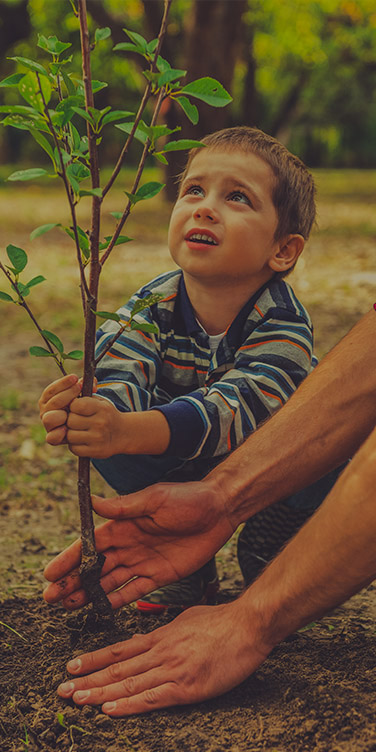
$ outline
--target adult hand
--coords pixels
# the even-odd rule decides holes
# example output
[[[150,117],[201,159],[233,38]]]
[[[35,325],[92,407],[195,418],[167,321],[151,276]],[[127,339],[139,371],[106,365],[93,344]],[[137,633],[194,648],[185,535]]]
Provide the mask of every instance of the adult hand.
[[[193,607],[182,613],[171,623],[145,635],[136,635],[129,640],[81,656],[68,663],[67,667],[70,674],[87,676],[66,681],[58,689],[58,694],[65,698],[72,697],[76,705],[101,704],[103,712],[114,717],[150,711],[159,708],[202,701],[221,694],[240,683],[260,665],[274,646],[264,644],[258,619],[249,618],[249,613],[241,598],[229,604],[212,607]]]
[[[232,535],[234,528],[227,513],[223,491],[212,482],[206,481],[178,484],[161,483],[129,496],[103,500],[93,496],[93,508],[98,514],[111,520],[98,527],[95,532],[97,551],[105,553],[106,559],[102,572],[101,583],[115,609],[140,597],[165,584],[176,581],[198,569],[211,558]],[[43,594],[48,603],[62,602],[69,611],[82,606],[88,601],[81,585],[78,572],[81,555],[81,541],[76,541],[48,565],[44,574],[51,583]]]

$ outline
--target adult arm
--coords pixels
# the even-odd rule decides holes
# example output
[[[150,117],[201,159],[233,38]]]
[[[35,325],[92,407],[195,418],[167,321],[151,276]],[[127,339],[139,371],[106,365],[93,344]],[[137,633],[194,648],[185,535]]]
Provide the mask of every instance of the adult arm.
[[[191,608],[169,624],[147,635],[137,635],[131,639],[76,658],[66,667],[73,678],[59,687],[58,693],[65,698],[70,697],[78,704],[101,704],[103,712],[113,716],[129,715],[172,705],[198,702],[223,693],[243,680],[259,666],[278,642],[290,633],[343,601],[376,577],[376,553],[374,545],[376,530],[376,510],[374,496],[376,477],[376,431],[374,431],[356,457],[349,465],[330,494],[317,512],[259,578],[237,601],[224,606]]]

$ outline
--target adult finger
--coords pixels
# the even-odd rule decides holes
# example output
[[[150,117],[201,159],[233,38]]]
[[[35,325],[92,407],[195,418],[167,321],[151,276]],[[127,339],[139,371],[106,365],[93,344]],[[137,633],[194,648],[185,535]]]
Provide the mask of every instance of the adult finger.
[[[118,717],[137,714],[144,713],[163,708],[192,702],[191,698],[182,699],[178,685],[173,681],[169,681],[155,687],[149,688],[139,694],[129,697],[103,703],[102,708],[102,712],[112,717]]]

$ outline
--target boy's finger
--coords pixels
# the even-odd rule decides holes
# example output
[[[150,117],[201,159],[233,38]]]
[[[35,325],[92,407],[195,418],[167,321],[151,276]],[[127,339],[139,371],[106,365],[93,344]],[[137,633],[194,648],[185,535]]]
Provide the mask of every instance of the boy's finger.
[[[70,409],[73,414],[89,417],[96,414],[104,402],[103,398],[95,396],[96,397],[83,397],[74,400],[70,406]],[[106,401],[107,405],[111,404]]]
[[[47,386],[44,390],[41,396],[40,400],[40,404],[45,404],[53,397],[60,392],[69,388],[74,385],[78,383],[78,377],[74,374],[70,374],[56,380]]]
[[[67,443],[66,436],[67,430],[65,426],[61,426],[47,433],[46,438],[46,443],[51,444],[49,445],[57,446],[64,443]]]
[[[79,397],[81,390],[81,386],[77,383],[66,390],[61,391],[57,394],[52,397],[45,403],[40,407],[41,418],[45,412],[53,410],[58,410],[68,408],[73,400]]]
[[[47,433],[55,429],[65,425],[67,421],[67,414],[66,410],[53,410],[44,413],[42,417],[42,421],[43,425],[47,432]]]

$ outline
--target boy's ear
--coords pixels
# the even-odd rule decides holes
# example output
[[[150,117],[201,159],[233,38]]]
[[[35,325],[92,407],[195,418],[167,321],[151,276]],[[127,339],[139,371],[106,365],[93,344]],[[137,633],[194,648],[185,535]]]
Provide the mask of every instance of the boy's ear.
[[[278,244],[274,254],[269,261],[269,267],[276,272],[287,272],[295,264],[303,250],[305,244],[305,240],[301,234],[291,234],[281,240]]]

